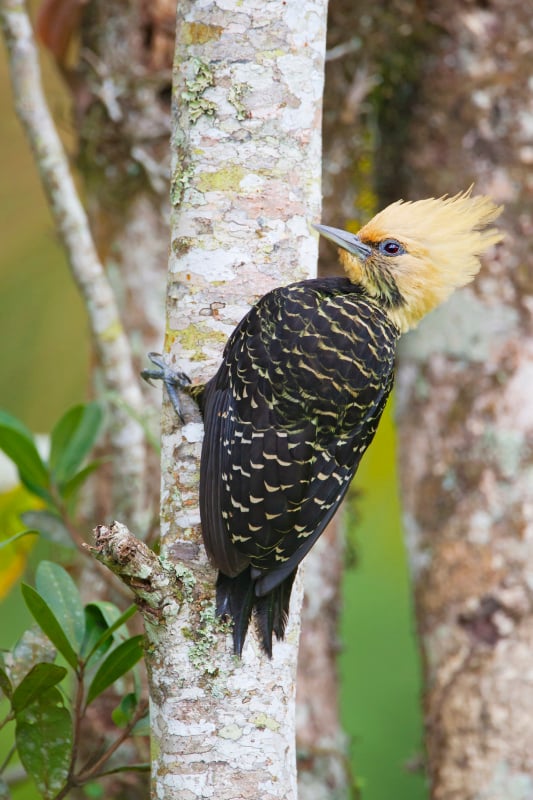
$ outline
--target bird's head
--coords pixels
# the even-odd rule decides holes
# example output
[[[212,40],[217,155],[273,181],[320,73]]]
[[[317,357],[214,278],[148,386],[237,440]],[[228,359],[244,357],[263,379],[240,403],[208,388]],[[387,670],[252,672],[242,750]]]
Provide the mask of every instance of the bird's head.
[[[503,209],[484,196],[471,197],[470,190],[452,197],[434,198],[412,202],[397,201],[380,212],[355,234],[321,225],[315,226],[320,233],[338,245],[341,262],[351,280],[363,286],[369,294],[377,298],[399,329],[404,332],[416,326],[425,315],[449,297],[453,290],[469,283],[480,270],[479,255],[504,237],[497,229],[489,227]]]

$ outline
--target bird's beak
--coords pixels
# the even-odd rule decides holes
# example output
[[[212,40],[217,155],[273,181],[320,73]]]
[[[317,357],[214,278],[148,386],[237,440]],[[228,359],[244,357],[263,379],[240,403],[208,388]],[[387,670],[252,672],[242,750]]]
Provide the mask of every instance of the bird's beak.
[[[336,244],[343,249],[363,260],[369,257],[372,252],[371,247],[362,242],[357,235],[343,230],[319,224],[313,224],[313,227],[322,235]]]

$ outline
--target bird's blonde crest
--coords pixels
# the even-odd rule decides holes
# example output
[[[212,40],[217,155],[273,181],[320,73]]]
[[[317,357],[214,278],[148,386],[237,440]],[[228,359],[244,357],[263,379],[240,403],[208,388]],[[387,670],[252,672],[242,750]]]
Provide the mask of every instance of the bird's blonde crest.
[[[417,201],[406,201],[400,200],[390,205],[374,216],[372,220],[358,232],[362,240],[381,238],[385,236],[394,236],[423,243],[432,248],[441,246],[447,249],[451,247],[459,249],[462,256],[468,251],[473,255],[478,255],[503,238],[501,233],[495,229],[486,229],[500,214],[504,207],[494,205],[491,199],[485,196],[471,197],[471,188],[452,197],[431,198]],[[462,271],[460,263],[456,267]]]
[[[502,233],[491,225],[504,209],[485,196],[471,197],[471,188],[452,197],[431,198],[417,201],[397,201],[378,213],[358,233],[360,241],[374,245],[388,238],[398,239],[407,252],[391,261],[391,272],[405,301],[403,308],[391,313],[402,332],[416,326],[422,317],[446,299],[455,289],[470,282],[480,269],[479,255],[503,238]],[[352,265],[354,276],[365,283],[364,268],[342,259],[349,274]]]

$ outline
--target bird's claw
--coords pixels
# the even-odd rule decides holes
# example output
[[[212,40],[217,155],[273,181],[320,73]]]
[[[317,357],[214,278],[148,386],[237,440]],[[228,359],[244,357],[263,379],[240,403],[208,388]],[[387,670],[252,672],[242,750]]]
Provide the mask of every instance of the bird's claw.
[[[191,384],[189,377],[184,373],[173,370],[165,361],[161,354],[151,352],[147,354],[149,359],[158,369],[145,369],[141,371],[141,377],[153,386],[152,380],[161,380],[165,387],[170,401],[175,411],[183,424],[184,422],[178,391],[187,389]]]

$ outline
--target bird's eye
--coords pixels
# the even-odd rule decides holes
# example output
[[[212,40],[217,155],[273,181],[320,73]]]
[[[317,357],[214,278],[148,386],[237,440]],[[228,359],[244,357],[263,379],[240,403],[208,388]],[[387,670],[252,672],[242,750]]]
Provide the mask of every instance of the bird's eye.
[[[392,256],[404,253],[405,251],[401,244],[397,240],[391,239],[387,239],[379,243],[379,250],[387,255]]]

